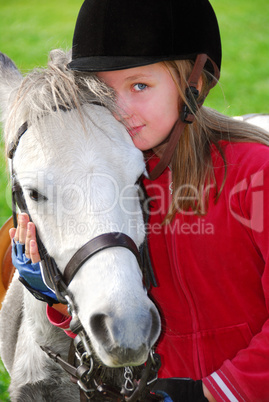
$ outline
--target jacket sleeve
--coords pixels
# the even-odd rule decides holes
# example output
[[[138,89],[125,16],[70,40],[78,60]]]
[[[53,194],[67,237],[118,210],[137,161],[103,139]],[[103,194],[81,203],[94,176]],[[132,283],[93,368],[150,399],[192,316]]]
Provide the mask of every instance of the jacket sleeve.
[[[269,163],[265,163],[256,173],[251,175],[248,179],[248,185],[242,182],[242,190],[239,197],[240,207],[242,214],[242,224],[247,226],[254,246],[256,250],[263,257],[265,264],[264,271],[260,273],[261,279],[261,287],[268,313],[268,319],[264,324],[260,332],[255,335],[246,349],[240,350],[232,360],[226,360],[220,368],[220,369],[202,380],[217,401],[233,401],[264,402],[269,401]]]

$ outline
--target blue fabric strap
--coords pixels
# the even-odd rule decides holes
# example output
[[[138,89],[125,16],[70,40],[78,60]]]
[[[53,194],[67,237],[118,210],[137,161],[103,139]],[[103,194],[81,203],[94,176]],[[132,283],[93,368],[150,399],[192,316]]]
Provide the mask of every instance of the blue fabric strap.
[[[173,401],[168,394],[162,391],[156,391],[155,394],[158,395],[163,396],[164,398],[164,402],[173,402]]]
[[[20,276],[23,280],[21,281],[27,288],[35,297],[39,294],[43,295],[47,298],[50,298],[43,300],[47,302],[51,299],[57,302],[57,298],[55,294],[52,290],[47,287],[43,281],[42,277],[39,263],[32,263],[30,259],[25,256],[25,246],[20,243],[16,243],[13,239],[12,244],[12,262],[15,267],[18,271]],[[40,300],[42,300],[42,297],[36,297]],[[35,291],[37,292],[31,292],[31,289]]]

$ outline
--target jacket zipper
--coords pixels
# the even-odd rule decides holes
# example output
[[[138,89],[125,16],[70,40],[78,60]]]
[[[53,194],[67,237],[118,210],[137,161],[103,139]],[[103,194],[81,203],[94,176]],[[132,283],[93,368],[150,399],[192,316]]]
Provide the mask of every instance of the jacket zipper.
[[[192,295],[179,264],[178,263],[180,256],[178,256],[177,245],[177,236],[176,231],[172,230],[171,237],[171,241],[173,261],[175,275],[178,279],[178,283],[184,295],[189,306],[189,310],[191,315],[192,323],[192,330],[193,350],[193,354],[195,361],[194,365],[196,373],[197,378],[201,378],[201,368],[199,354],[200,354],[199,347],[199,342],[197,336],[199,330],[198,317],[197,311]]]

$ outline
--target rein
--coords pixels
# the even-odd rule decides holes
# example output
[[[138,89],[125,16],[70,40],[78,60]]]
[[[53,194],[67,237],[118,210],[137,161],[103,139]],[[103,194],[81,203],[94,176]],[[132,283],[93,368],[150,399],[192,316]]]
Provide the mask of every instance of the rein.
[[[157,374],[161,364],[160,357],[151,350],[146,366],[140,366],[134,371],[139,371],[139,377],[135,379],[133,369],[125,366],[123,376],[123,384],[121,389],[103,383],[100,377],[96,378],[101,365],[96,362],[86,333],[77,315],[75,305],[69,292],[68,287],[74,277],[85,262],[97,253],[112,247],[124,247],[133,253],[136,258],[144,277],[145,284],[148,289],[150,285],[157,286],[152,267],[150,262],[146,237],[140,251],[134,242],[128,235],[118,232],[111,232],[102,234],[87,242],[75,253],[66,266],[62,275],[55,261],[48,253],[37,232],[36,239],[41,260],[40,265],[43,279],[46,285],[54,291],[59,302],[68,305],[68,309],[71,316],[70,330],[77,335],[74,342],[76,361],[72,364],[62,359],[60,355],[43,346],[40,347],[48,356],[61,365],[63,369],[69,373],[81,389],[81,401],[98,397],[98,400],[126,401],[130,402],[163,400],[163,398],[150,393],[151,386],[157,379]],[[26,121],[18,130],[16,140],[8,146],[8,156],[11,161],[12,185],[12,207],[14,226],[17,227],[16,205],[23,212],[27,213],[31,218],[22,190],[13,167],[13,159],[21,138],[30,127]],[[27,282],[21,278],[19,279],[36,298],[51,305],[57,303],[55,300],[31,288]],[[143,208],[144,220],[148,220],[148,216]]]

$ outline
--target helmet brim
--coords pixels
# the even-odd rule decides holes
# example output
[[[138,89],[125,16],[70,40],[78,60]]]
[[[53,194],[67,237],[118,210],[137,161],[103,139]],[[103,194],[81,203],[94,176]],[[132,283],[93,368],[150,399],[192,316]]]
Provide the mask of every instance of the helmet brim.
[[[95,56],[76,58],[71,61],[67,66],[70,70],[82,72],[92,72],[111,71],[120,70],[138,67],[157,63],[163,61],[192,58],[193,57],[189,55],[183,58],[182,56],[178,57],[173,55],[173,56],[148,57],[116,56]]]

